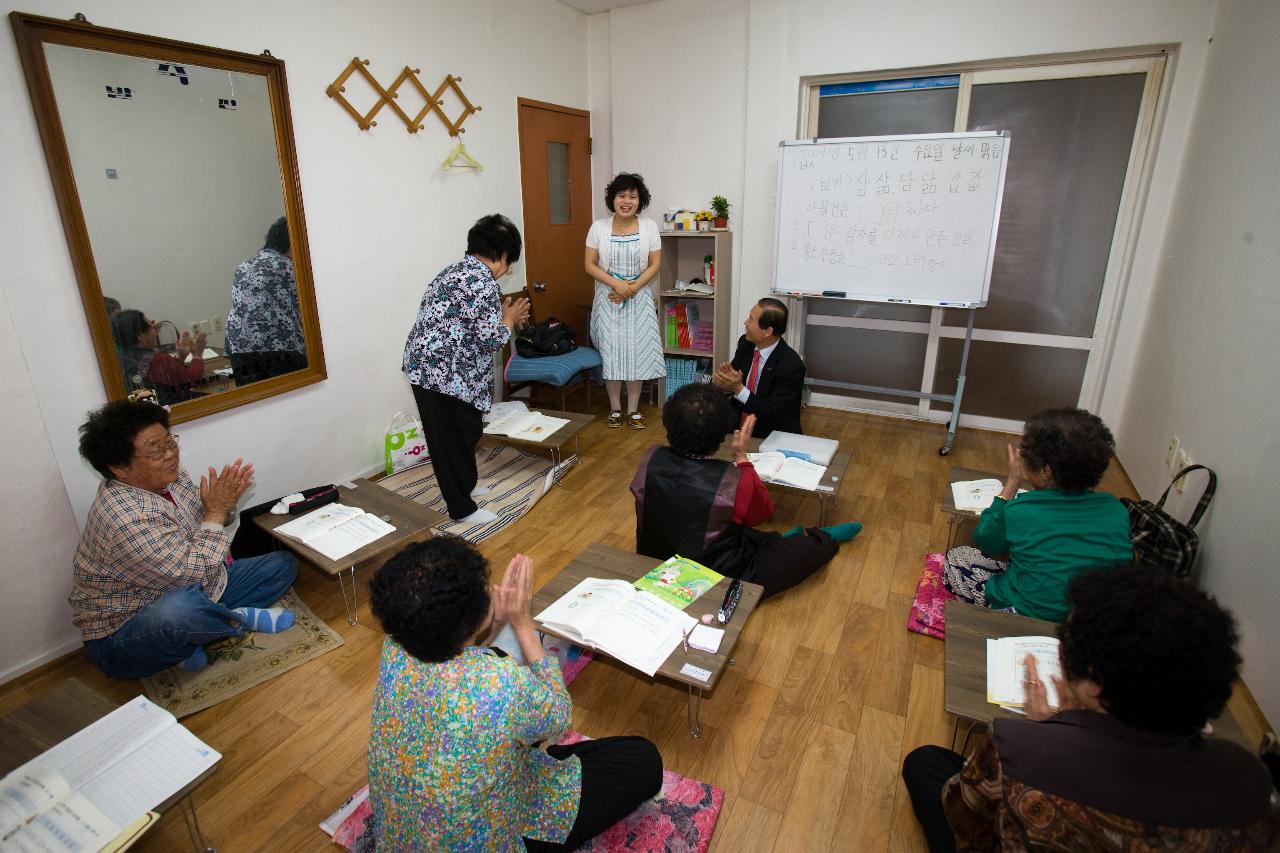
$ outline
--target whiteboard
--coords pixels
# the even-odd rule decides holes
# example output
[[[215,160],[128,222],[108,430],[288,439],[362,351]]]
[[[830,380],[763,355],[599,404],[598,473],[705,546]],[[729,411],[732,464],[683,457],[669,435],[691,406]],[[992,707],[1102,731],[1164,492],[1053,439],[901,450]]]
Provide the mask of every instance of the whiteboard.
[[[1009,132],[984,132],[783,141],[779,148],[773,291],[781,294],[827,296],[865,301],[972,308],[986,305],[1010,143]]]

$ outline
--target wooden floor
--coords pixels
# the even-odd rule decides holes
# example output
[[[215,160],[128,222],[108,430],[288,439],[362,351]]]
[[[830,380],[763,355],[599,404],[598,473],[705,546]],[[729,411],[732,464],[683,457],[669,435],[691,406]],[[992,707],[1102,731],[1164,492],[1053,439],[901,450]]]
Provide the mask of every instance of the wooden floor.
[[[715,851],[925,850],[898,773],[903,755],[922,743],[949,744],[952,721],[943,710],[943,642],[905,631],[905,619],[925,554],[945,547],[947,524],[938,507],[950,465],[1003,472],[1008,435],[962,429],[950,457],[936,454],[944,434],[941,426],[812,408],[804,413],[805,432],[838,438],[856,460],[841,485],[833,521],[860,520],[865,529],[822,573],[759,607],[745,630],[732,667],[702,707],[702,738],[686,734],[686,693],[608,662],[594,661],[573,684],[574,728],[592,737],[639,733],[657,742],[668,768],[724,788],[726,801],[710,848]],[[360,625],[347,626],[338,586],[303,567],[296,588],[315,613],[344,635],[344,647],[184,721],[196,734],[225,754],[217,772],[195,795],[203,831],[220,851],[334,849],[316,825],[366,781],[365,754],[381,634],[361,589]],[[655,409],[647,431],[609,430],[598,420],[583,433],[583,461],[520,522],[481,546],[497,573],[517,550],[533,557],[539,587],[590,542],[634,548],[634,506],[628,487],[641,452],[664,435]],[[0,688],[0,714],[73,675],[121,702],[139,693],[137,682],[112,682],[76,657]],[[180,816],[175,809],[135,848],[142,851],[190,850]],[[769,529],[816,523],[817,501],[784,496]],[[1264,723],[1249,700],[1237,697],[1232,703],[1245,733],[1256,739]],[[1119,495],[1134,493],[1124,473],[1113,464],[1101,487]]]

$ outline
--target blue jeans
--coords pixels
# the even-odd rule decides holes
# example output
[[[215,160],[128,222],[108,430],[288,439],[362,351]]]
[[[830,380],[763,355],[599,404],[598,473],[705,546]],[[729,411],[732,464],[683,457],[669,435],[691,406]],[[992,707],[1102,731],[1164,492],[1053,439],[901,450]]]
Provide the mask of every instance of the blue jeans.
[[[227,567],[227,583],[220,602],[210,601],[199,584],[168,592],[142,608],[114,633],[106,637],[84,642],[88,659],[109,676],[124,679],[138,679],[148,677],[185,660],[204,644],[244,633],[243,621],[233,610],[239,607],[266,607],[278,600],[294,581],[297,570],[296,558],[289,551],[276,551],[262,556],[237,560]]]

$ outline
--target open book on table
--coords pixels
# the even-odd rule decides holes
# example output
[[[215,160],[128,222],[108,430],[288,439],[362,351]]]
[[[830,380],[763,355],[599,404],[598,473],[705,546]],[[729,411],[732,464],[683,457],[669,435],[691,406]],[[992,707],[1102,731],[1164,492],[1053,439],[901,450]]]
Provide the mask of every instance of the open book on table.
[[[1013,636],[987,640],[987,701],[1018,712],[1026,703],[1026,689],[1027,673],[1025,659],[1028,654],[1033,655],[1036,662],[1037,674],[1045,689],[1049,706],[1055,708],[1060,706],[1054,678],[1062,678],[1059,656],[1059,642],[1056,638],[1044,636]]]
[[[324,506],[276,528],[276,532],[301,542],[332,560],[340,559],[396,530],[394,526],[360,508],[335,503]]]
[[[762,481],[814,491],[818,488],[826,467],[775,451],[747,454]]]
[[[541,442],[570,422],[568,419],[556,418],[534,411],[514,412],[487,424],[482,432],[492,435],[504,435],[513,439],[535,442]]]
[[[994,498],[1003,491],[1004,484],[1001,480],[989,478],[969,481],[958,481],[950,483],[954,504],[958,511],[974,512],[980,514],[992,505]],[[1019,489],[1017,494],[1024,493],[1026,489]]]
[[[98,850],[109,846],[119,849],[117,838],[135,836],[150,822],[149,813],[219,761],[222,755],[205,744],[178,722],[173,715],[140,696],[0,779],[0,849],[17,851]]]
[[[586,578],[535,617],[542,625],[583,645],[598,649],[650,676],[654,675],[671,653],[680,645],[685,634],[698,623],[695,619],[650,593],[635,590],[629,581]]]
[[[484,428],[485,435],[504,435],[508,438],[515,438],[523,442],[541,442],[569,422],[567,418],[554,418],[539,411],[517,411],[496,420]]]

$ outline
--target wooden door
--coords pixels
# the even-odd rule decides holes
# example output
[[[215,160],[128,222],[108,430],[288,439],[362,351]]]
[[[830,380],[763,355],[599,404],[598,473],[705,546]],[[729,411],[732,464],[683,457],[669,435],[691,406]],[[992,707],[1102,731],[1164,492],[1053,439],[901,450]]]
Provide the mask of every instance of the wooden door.
[[[583,263],[586,237],[591,221],[591,181],[589,143],[589,113],[582,110],[518,98],[518,111],[523,203],[526,276],[534,317],[540,321],[552,315],[570,325],[582,345],[588,340],[588,316],[594,285],[585,272]]]

